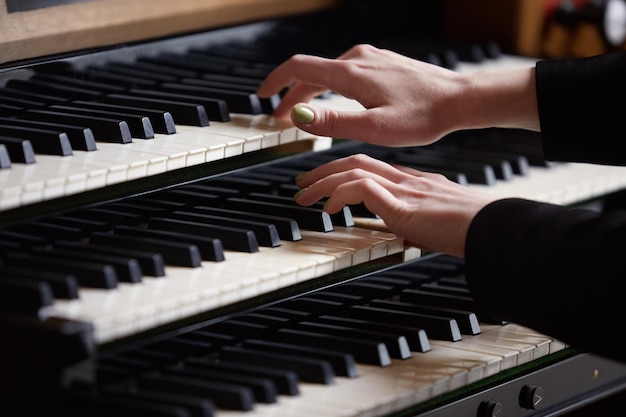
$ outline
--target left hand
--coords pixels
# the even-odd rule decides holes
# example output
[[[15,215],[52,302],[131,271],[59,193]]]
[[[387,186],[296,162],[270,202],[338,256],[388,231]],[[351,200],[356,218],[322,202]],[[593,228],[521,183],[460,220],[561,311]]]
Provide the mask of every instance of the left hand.
[[[325,210],[332,214],[341,210],[343,206],[363,203],[371,211],[379,216],[393,233],[422,249],[446,253],[463,258],[465,251],[465,241],[470,224],[476,214],[484,207],[497,198],[479,192],[451,181],[439,174],[428,173],[405,167],[393,166],[365,155],[359,154],[331,161],[297,177],[297,185],[303,189],[295,195],[297,204],[310,205],[325,197],[329,197],[325,205]]]

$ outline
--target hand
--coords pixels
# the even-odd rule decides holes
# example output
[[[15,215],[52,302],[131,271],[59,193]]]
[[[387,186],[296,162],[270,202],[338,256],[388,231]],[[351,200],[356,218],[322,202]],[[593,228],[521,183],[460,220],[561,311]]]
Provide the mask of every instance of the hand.
[[[464,129],[499,126],[539,129],[534,84],[534,68],[467,74],[463,74],[368,45],[357,45],[336,59],[330,59],[305,55],[295,55],[273,70],[258,89],[259,96],[267,97],[277,93],[285,87],[290,87],[275,112],[276,117],[291,117],[297,127],[316,135],[359,140],[380,145],[395,146],[424,145],[433,142],[449,132]],[[346,97],[355,99],[365,107],[364,111],[338,111],[303,103],[328,90],[334,91]]]
[[[332,214],[338,212],[346,205],[364,203],[369,210],[379,215],[390,231],[422,249],[446,253],[460,257],[464,257],[466,236],[471,221],[480,210],[496,198],[475,191],[451,181],[439,174],[428,173],[405,167],[391,165],[362,154],[358,154],[329,162],[297,177],[297,185],[302,188],[294,197],[299,205],[310,205],[325,197],[329,197],[325,204],[325,210]]]

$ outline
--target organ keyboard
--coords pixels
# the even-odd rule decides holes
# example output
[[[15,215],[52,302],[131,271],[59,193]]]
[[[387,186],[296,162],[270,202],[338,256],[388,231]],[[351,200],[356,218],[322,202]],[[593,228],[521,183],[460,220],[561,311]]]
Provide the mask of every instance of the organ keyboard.
[[[303,208],[292,203],[294,175],[326,161],[357,152],[447,175],[452,179],[503,197],[517,196],[564,204],[581,204],[623,189],[626,179],[624,168],[546,163],[533,133],[495,129],[454,134],[424,148],[391,149],[310,135],[270,116],[275,101],[260,101],[253,91],[268,70],[293,53],[304,51],[331,56],[364,39],[348,28],[333,35],[333,46],[302,36],[330,17],[324,14],[292,19],[267,20],[93,52],[5,65],[0,84],[0,321],[5,337],[1,350],[0,392],[26,409],[53,410],[59,415],[274,416],[499,415],[554,415],[623,387],[626,373],[622,365],[573,350],[557,340],[512,323],[501,323],[484,313],[466,290],[462,260],[409,248],[366,208],[354,205],[331,217],[319,207]],[[431,45],[425,48],[380,40],[410,55],[462,71],[533,64],[534,60],[501,54],[491,45],[483,51],[489,58],[459,61],[462,51]],[[359,104],[331,93],[316,99],[321,105],[358,110]],[[203,13],[215,6],[211,1],[197,10]],[[563,390],[563,377],[573,384]]]

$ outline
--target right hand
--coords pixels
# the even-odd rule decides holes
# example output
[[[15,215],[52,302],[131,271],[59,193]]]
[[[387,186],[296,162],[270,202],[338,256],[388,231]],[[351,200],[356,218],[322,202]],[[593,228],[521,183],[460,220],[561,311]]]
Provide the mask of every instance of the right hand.
[[[291,117],[296,126],[315,135],[358,140],[388,146],[426,145],[455,130],[495,126],[539,128],[534,91],[534,68],[486,73],[463,74],[368,45],[356,45],[335,60],[306,55],[295,55],[273,70],[258,89],[259,96],[267,97],[277,93],[285,87],[290,87],[274,113],[275,117]],[[365,107],[365,111],[338,111],[304,103],[329,89],[346,97],[355,99]],[[302,122],[294,108],[303,105],[313,119]]]

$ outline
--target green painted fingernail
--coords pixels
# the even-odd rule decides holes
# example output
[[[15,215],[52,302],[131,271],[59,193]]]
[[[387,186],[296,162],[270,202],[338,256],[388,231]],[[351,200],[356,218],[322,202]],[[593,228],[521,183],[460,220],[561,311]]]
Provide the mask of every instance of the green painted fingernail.
[[[306,172],[305,172],[298,174],[295,178],[295,182],[298,183],[302,181],[306,176]]]
[[[294,106],[293,111],[293,118],[295,122],[302,124],[310,124],[314,119],[315,114],[310,108],[304,105],[297,104],[299,105]]]
[[[302,189],[295,193],[295,195],[293,197],[294,200],[296,200],[304,193],[305,189]]]

